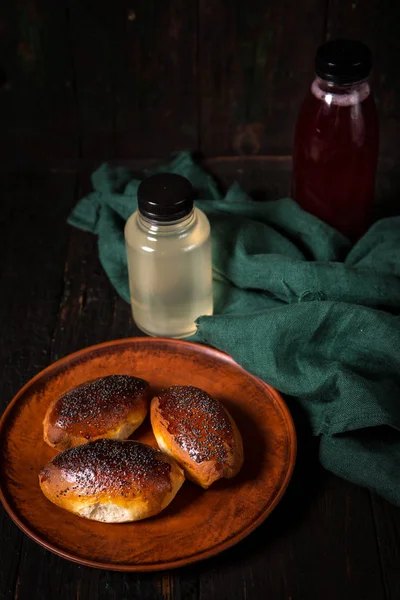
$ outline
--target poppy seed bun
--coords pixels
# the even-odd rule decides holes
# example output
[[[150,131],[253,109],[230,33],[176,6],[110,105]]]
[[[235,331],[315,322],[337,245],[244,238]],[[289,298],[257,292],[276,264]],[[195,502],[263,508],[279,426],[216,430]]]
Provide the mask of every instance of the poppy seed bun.
[[[158,397],[153,398],[150,412],[153,432],[161,450],[174,458],[184,470],[187,478],[207,489],[213,482],[221,478],[230,478],[235,476],[239,471],[243,463],[243,448],[241,436],[233,419],[221,403],[199,388],[188,386],[172,386],[162,391]]]
[[[183,472],[171,458],[141,442],[101,439],[87,444],[69,449],[59,454],[42,469],[39,476],[39,481],[42,492],[49,500],[58,506],[87,519],[111,523],[116,523],[140,520],[157,514],[165,508],[173,499],[184,481]]]
[[[136,377],[124,375],[111,375],[89,381],[69,390],[51,404],[47,411],[43,422],[44,432],[44,442],[60,451],[101,438],[126,439],[139,427],[147,414],[149,402],[149,383]]]

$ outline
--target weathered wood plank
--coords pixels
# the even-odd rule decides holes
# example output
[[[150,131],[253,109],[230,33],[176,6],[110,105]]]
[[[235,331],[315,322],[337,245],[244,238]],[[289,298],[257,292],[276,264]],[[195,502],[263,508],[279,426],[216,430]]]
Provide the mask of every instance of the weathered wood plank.
[[[139,0],[129,7],[123,2],[117,2],[118,10],[124,10],[120,43],[119,60],[116,66],[116,153],[121,157],[159,156],[174,150],[197,147],[196,53],[197,41],[197,9],[196,2],[184,0]]]
[[[0,54],[5,80],[0,90],[0,112],[2,116],[2,142],[0,146],[0,157],[30,158],[61,157],[77,157],[78,137],[74,91],[74,77],[71,59],[67,14],[65,0],[55,3],[50,0],[22,0],[18,2],[2,3],[0,9]]]
[[[382,565],[383,573],[383,577],[387,600],[397,600],[400,596],[400,577],[399,573],[400,555],[400,510],[376,496],[372,496],[372,503],[375,519],[375,525]]]
[[[121,49],[119,41],[124,16],[112,0],[107,0],[100,2],[93,0],[68,0],[72,56],[75,76],[75,81],[80,133],[80,154],[84,157],[107,159],[115,156],[115,68],[117,63],[121,58],[117,52]]]
[[[312,77],[315,48],[322,40],[325,15],[325,3],[314,0],[307,0],[301,4],[301,10],[290,0],[273,0],[267,3],[262,0],[235,1],[205,0],[199,3],[199,70],[201,150],[207,155],[226,154],[291,154],[294,122],[303,97]]]
[[[0,320],[1,341],[0,346],[0,408],[2,412],[19,388],[50,362],[50,347],[63,287],[63,269],[67,238],[65,219],[73,204],[76,174],[63,174],[55,176],[51,174],[31,175],[19,173],[1,177],[2,210],[0,216],[0,275],[1,287]],[[14,598],[15,589],[19,584],[18,568],[26,539],[1,508],[0,513],[1,548],[0,571],[0,599]]]

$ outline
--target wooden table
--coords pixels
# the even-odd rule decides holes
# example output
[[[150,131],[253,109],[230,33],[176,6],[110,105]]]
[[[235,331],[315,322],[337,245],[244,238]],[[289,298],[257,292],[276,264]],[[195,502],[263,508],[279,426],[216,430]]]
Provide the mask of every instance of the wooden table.
[[[241,599],[302,600],[400,600],[400,510],[367,491],[323,471],[317,460],[318,440],[312,438],[304,418],[296,405],[290,403],[298,432],[299,454],[293,480],[283,501],[268,520],[244,541],[218,557],[175,571],[150,574],[122,574],[81,567],[51,554],[23,535],[2,510],[0,514],[1,538],[0,578],[0,598],[22,600],[112,600],[237,600]],[[7,171],[1,175],[0,248],[1,300],[0,304],[1,360],[0,399],[2,410],[25,382],[48,364],[69,353],[94,343],[140,334],[131,319],[129,306],[117,296],[107,279],[98,260],[95,236],[67,227],[66,218],[76,201],[88,188],[91,165],[65,163]],[[225,185],[236,179],[259,198],[275,198],[287,192],[290,163],[286,157],[271,159],[261,157],[249,159],[223,158],[209,160],[207,165]],[[378,188],[379,212],[386,212],[397,202],[399,178],[392,171],[389,177],[383,169]],[[147,161],[133,163],[136,171],[146,168]]]

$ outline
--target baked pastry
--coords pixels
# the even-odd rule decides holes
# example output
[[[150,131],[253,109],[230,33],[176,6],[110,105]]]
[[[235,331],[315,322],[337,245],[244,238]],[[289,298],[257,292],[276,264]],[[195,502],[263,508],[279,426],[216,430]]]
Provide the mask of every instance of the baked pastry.
[[[184,481],[184,474],[177,464],[169,457],[154,448],[136,441],[122,441],[106,439],[101,439],[87,444],[69,449],[59,454],[42,469],[39,476],[40,487],[45,496],[56,505],[82,517],[93,520],[111,523],[116,523],[140,520],[158,514],[171,502]]]
[[[243,448],[241,436],[232,417],[219,401],[213,398],[203,390],[190,386],[172,386],[163,390],[158,397],[153,398],[151,405],[151,422],[154,434],[160,449],[167,454],[173,457],[184,470],[187,478],[207,489],[212,483],[221,478],[230,478],[235,476],[239,471],[243,463]]]
[[[111,375],[89,381],[69,390],[51,404],[47,411],[43,422],[44,432],[44,441],[52,447],[61,451],[99,438],[126,439],[138,428],[143,421],[147,413],[150,399],[150,388],[148,382],[142,379],[126,375]]]

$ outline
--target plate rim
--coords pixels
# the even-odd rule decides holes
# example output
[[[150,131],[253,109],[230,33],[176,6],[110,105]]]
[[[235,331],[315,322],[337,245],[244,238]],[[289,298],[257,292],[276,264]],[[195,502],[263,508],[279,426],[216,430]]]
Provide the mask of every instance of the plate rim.
[[[244,539],[260,526],[273,511],[284,495],[291,480],[296,461],[297,451],[297,436],[292,416],[286,403],[280,392],[240,365],[228,353],[201,343],[162,337],[145,337],[141,336],[111,340],[85,347],[61,357],[44,368],[26,382],[12,398],[0,418],[0,439],[7,428],[8,416],[24,394],[35,382],[66,361],[98,349],[120,345],[126,345],[157,342],[182,346],[196,349],[200,348],[207,353],[218,356],[225,361],[229,362],[255,380],[267,390],[279,407],[286,423],[290,444],[288,463],[288,468],[280,487],[268,508],[262,512],[252,523],[241,532],[210,549],[189,557],[160,563],[151,563],[142,565],[127,563],[109,563],[81,558],[59,548],[39,535],[27,524],[21,520],[8,501],[3,490],[4,485],[0,479],[0,500],[9,517],[28,537],[47,550],[65,559],[87,567],[122,572],[153,572],[173,569],[202,561],[217,555],[232,547]]]

